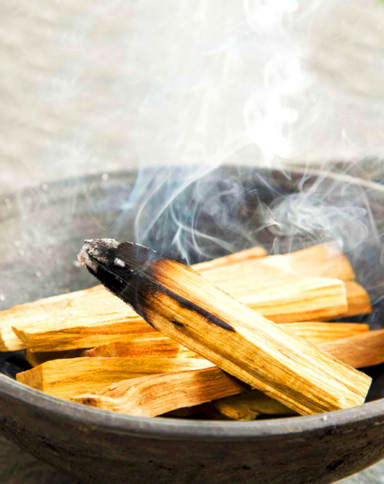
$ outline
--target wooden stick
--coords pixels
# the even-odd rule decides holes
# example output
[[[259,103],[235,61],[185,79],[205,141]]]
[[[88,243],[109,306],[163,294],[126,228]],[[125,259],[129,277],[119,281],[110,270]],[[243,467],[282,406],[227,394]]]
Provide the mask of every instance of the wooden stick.
[[[151,377],[139,379],[139,385],[135,385],[137,381],[121,382],[104,389],[96,394],[79,395],[71,399],[77,402],[96,406],[100,408],[113,410],[134,415],[144,415],[155,416],[169,411],[167,404],[163,407],[163,402],[168,402],[168,395],[171,394],[174,401],[173,410],[186,406],[199,405],[215,400],[213,404],[216,410],[227,418],[242,420],[251,420],[262,414],[275,415],[291,415],[295,413],[290,409],[259,391],[255,390],[234,397],[217,400],[215,396],[219,394],[224,397],[241,393],[246,390],[241,386],[236,393],[231,382],[238,380],[233,379],[223,383],[228,384],[228,394],[224,395],[223,385],[221,374],[228,376],[223,372],[215,373],[218,382],[217,389],[213,383],[206,393],[204,385],[200,384],[199,375],[213,372],[213,368],[208,370],[198,370],[189,373],[194,375],[193,380],[194,384],[189,388],[188,399],[183,400],[185,386],[183,376],[175,382],[173,374],[170,381],[168,375],[161,375],[157,378]],[[377,330],[319,346],[342,361],[356,367],[370,366],[384,362],[384,330]],[[145,397],[141,399],[141,391],[157,402],[155,404]],[[193,413],[195,409],[189,409],[189,413]],[[131,407],[130,402],[134,402]]]
[[[261,415],[271,415],[275,416],[280,415],[296,415],[298,414],[276,400],[257,390],[253,390],[253,391],[238,395],[226,397],[213,402],[213,407],[222,415],[232,420],[245,421],[250,421],[254,420]]]
[[[80,309],[84,313],[88,310],[88,316],[72,317],[57,322],[53,319],[49,320],[33,321],[29,323],[25,320],[15,323],[14,331],[23,343],[34,352],[60,351],[78,348],[99,346],[104,343],[125,342],[130,334],[154,331],[144,320],[125,304],[118,311],[114,304],[115,312],[110,312],[105,295],[101,294],[97,301],[93,298],[92,303],[89,307]],[[336,279],[317,278],[298,281],[273,288],[267,288],[257,294],[245,295],[240,299],[262,314],[277,322],[287,322],[314,319],[328,318],[342,314],[346,311],[347,306],[344,283]],[[65,317],[66,313],[65,308],[60,314]]]
[[[86,242],[80,255],[82,264],[114,293],[127,302],[154,327],[171,338],[214,363],[219,367],[253,387],[264,392],[303,415],[346,408],[363,403],[371,383],[369,377],[336,360],[302,338],[267,320],[211,284],[191,268],[175,261],[164,259],[154,252],[144,247],[129,243],[120,244],[110,238]]]
[[[280,325],[283,327],[306,339],[312,343],[318,345],[323,343],[327,343],[342,339],[367,333],[369,330],[369,325],[360,323],[350,323],[320,322],[300,322],[296,323],[291,323]]]
[[[193,266],[195,270],[201,273],[223,267],[226,267],[233,264],[242,263],[251,260],[265,257],[268,255],[266,251],[263,247],[259,246],[256,246],[240,251],[218,258],[196,264]]]
[[[373,366],[384,362],[384,330],[375,330],[351,337],[331,342],[320,344],[321,349],[331,354],[345,363],[357,368]],[[214,402],[215,409],[221,414],[228,418],[238,420],[253,420],[260,415],[290,415],[290,410],[264,394],[258,391],[252,391],[245,394],[232,397],[224,398]]]
[[[324,244],[283,255],[277,255],[255,260],[250,260],[244,263],[218,268],[203,276],[209,278],[210,282],[217,285],[226,292],[239,294],[250,289],[274,286],[277,280],[281,284],[308,277],[322,277],[335,278],[346,281],[355,280],[355,274],[346,256],[333,244]]]
[[[237,296],[236,299],[260,314],[276,323],[283,323],[331,319],[343,314],[348,311],[348,304],[344,284],[341,280],[325,278],[305,278],[305,279],[294,281],[261,290]]]
[[[149,333],[137,334],[130,335],[129,341],[103,345],[83,352],[83,356],[92,357],[127,357],[131,358],[146,357],[191,358],[201,358],[200,356],[159,332],[154,331]]]
[[[214,366],[207,361],[199,359],[153,358],[74,358],[49,361],[33,369],[20,373],[16,377],[18,381],[51,395],[67,399],[78,393],[98,391],[115,382],[138,377],[160,373],[167,373],[187,371],[208,368]]]
[[[103,345],[89,350],[84,351],[83,356],[94,357],[180,357],[184,358],[189,357],[200,357],[195,353],[189,350],[161,333],[155,331],[150,333],[138,334],[130,335],[129,341]],[[302,322],[296,323],[281,324],[282,326],[305,338],[315,344],[329,342],[363,333],[369,331],[369,325],[358,323],[339,323],[317,322]],[[44,353],[41,355],[49,355],[49,353]]]
[[[348,309],[345,314],[342,315],[343,318],[360,314],[368,314],[372,312],[372,310],[369,296],[366,290],[360,285],[354,281],[346,281],[345,286],[347,294],[348,305]]]
[[[343,282],[335,279],[317,278],[299,281],[274,288],[268,288],[252,296],[248,295],[238,299],[242,300],[254,310],[274,321],[280,323],[307,320],[316,320],[327,319],[344,313],[347,307]],[[19,337],[31,351],[38,352],[98,346],[100,343],[127,342],[127,334],[149,331],[153,329],[131,310],[132,314],[127,320],[125,325],[121,323],[124,313],[111,316],[108,322],[104,321],[100,322],[100,316],[94,316],[90,314],[85,326],[67,327],[60,331],[60,325],[52,328],[53,324],[45,323],[27,326],[24,322],[21,329],[19,325],[13,329]],[[92,319],[96,320],[95,325],[91,324]],[[73,323],[79,325],[79,319]],[[68,321],[63,322],[68,326]]]
[[[44,351],[63,350],[98,345],[107,342],[103,337],[108,334],[108,342],[121,341],[121,335],[128,320],[132,332],[149,332],[148,327],[132,310],[115,298],[100,285],[91,289],[53,297],[32,303],[20,305],[0,313],[0,351],[14,351],[25,349],[25,345],[11,328],[15,327],[17,332],[25,332],[27,344],[34,346],[34,341],[28,342],[28,333],[42,333],[42,339],[51,341],[52,345],[45,347],[40,346],[34,351]],[[252,259],[249,258],[242,262],[231,264],[232,270],[228,273],[222,263],[218,263],[219,268],[207,270],[205,265],[204,276],[219,286],[231,293],[234,297],[241,296],[247,297],[250,291],[257,295],[263,289],[285,283],[289,285],[302,277],[337,277],[344,280],[354,279],[354,273],[346,257],[330,244],[325,244],[285,255],[267,257],[268,263],[261,265],[253,265],[250,272],[248,268]],[[240,287],[244,270],[252,276],[251,286]],[[358,307],[354,307],[355,315],[364,312]],[[87,345],[83,340],[92,337],[92,341]],[[349,305],[352,301],[347,292],[347,298]],[[195,265],[201,272],[202,265]]]
[[[335,357],[352,366],[358,368],[362,368],[376,365],[384,362],[384,330],[373,330],[356,336],[322,344],[321,348]]]
[[[52,325],[46,330],[54,332],[55,326],[60,331],[67,331],[74,328],[74,339],[81,337],[81,328],[89,328],[89,320],[93,326],[99,325],[100,334],[109,334],[109,328],[103,328],[103,322],[115,317],[129,320],[132,316],[136,319],[136,314],[115,298],[101,285],[92,288],[43,299],[35,302],[19,305],[0,313],[0,351],[16,351],[25,349],[25,345],[17,336],[12,329],[13,326],[29,328],[40,325],[44,322]],[[250,260],[256,258],[265,257],[267,253],[263,247],[257,246],[239,252],[194,265],[199,272],[204,272],[227,265]],[[148,326],[139,318],[140,324],[136,325],[135,332],[143,332],[148,331]],[[120,333],[117,325],[114,331],[114,335]],[[102,344],[102,340],[95,344]],[[118,320],[113,323],[118,325]],[[97,316],[101,317],[97,321]]]
[[[223,396],[234,395],[249,390],[246,385],[217,368],[210,368],[204,370],[180,372],[167,375],[158,375],[130,380],[114,384],[98,393],[89,393],[71,397],[72,401],[99,408],[140,416],[157,416],[180,408],[189,407],[214,400]]]
[[[35,367],[40,365],[48,361],[62,359],[81,357],[84,350],[80,350],[64,351],[44,352],[38,353],[34,353],[29,350],[26,350],[25,355],[26,359],[30,364],[31,366]]]

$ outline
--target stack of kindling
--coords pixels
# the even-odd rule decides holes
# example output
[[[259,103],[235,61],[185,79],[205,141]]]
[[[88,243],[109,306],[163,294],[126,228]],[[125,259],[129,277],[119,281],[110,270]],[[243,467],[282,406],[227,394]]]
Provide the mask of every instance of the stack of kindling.
[[[141,416],[192,416],[198,413],[217,419],[252,420],[260,416],[310,414],[346,408],[364,403],[371,381],[369,377],[357,369],[384,362],[384,330],[369,331],[367,324],[334,321],[372,312],[368,294],[355,280],[354,272],[346,256],[331,244],[318,245],[285,255],[268,256],[263,248],[257,247],[189,267],[160,255],[140,245],[102,239],[86,242],[79,256],[80,261],[109,291],[102,286],[21,305],[0,313],[0,351],[26,350],[27,359],[34,368],[17,375],[18,381],[52,395],[95,407]]]

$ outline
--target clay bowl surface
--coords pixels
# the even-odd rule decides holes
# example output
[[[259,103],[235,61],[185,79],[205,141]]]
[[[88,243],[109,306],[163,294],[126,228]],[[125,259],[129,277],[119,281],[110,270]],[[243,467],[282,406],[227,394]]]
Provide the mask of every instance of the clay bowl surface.
[[[137,484],[234,483],[330,483],[359,471],[384,457],[384,416],[383,367],[370,369],[375,381],[370,394],[371,402],[359,407],[321,415],[250,422],[225,422],[160,418],[148,419],[95,410],[48,396],[20,384],[7,376],[0,375],[0,432],[37,457],[70,474],[83,483]],[[174,243],[178,227],[172,224],[183,215],[186,221],[192,212],[195,226],[217,238],[208,241],[203,237],[190,250],[190,263],[261,242],[271,251],[285,252],[335,238],[343,243],[362,283],[369,289],[375,308],[369,320],[372,327],[383,327],[380,300],[384,285],[382,257],[384,226],[384,188],[380,185],[346,176],[293,171],[283,173],[258,169],[225,167],[209,174],[186,191],[185,196],[195,204],[186,210],[181,197],[176,208],[177,217],[171,217],[165,211],[150,231],[144,234],[142,242],[180,258],[180,245]],[[65,181],[13,194],[0,201],[0,231],[2,308],[63,292],[88,287],[94,284],[92,278],[74,262],[84,238],[113,236],[121,240],[133,239],[134,201],[128,203],[137,173],[125,172]],[[14,356],[2,354],[2,362],[13,360]]]

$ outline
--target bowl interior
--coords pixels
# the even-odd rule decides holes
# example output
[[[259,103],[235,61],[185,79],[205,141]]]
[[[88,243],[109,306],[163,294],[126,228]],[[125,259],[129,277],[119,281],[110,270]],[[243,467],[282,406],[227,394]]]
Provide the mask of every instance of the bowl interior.
[[[383,252],[384,242],[384,190],[380,185],[331,174],[318,174],[292,170],[285,172],[239,167],[222,167],[199,178],[195,176],[196,170],[176,169],[171,171],[151,170],[142,173],[124,172],[69,180],[33,188],[4,197],[0,202],[0,245],[3,275],[0,279],[0,309],[45,297],[89,287],[96,282],[78,263],[76,257],[84,238],[113,237],[119,240],[136,240],[167,255],[193,263],[259,244],[263,245],[271,254],[287,252],[315,244],[333,240],[340,244],[354,266],[358,279],[369,291],[374,309],[370,317],[359,317],[354,320],[368,322],[372,328],[384,327],[384,308],[381,301],[384,290]],[[1,353],[0,371],[11,377],[28,366],[21,354]],[[368,398],[372,400],[384,397],[384,364],[365,370],[375,379]]]

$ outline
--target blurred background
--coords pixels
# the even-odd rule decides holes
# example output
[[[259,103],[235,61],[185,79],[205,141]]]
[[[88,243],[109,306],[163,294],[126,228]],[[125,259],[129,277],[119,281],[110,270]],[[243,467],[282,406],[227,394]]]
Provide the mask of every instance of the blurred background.
[[[384,180],[384,0],[235,0],[209,1],[87,0],[1,0],[0,12],[0,204],[7,205],[7,193],[30,186],[44,186],[51,181],[98,173],[107,180],[110,171],[139,169],[158,165],[170,167],[197,164],[205,173],[220,165],[234,163],[280,167],[295,164],[340,170],[380,181]],[[1,440],[0,481],[9,484],[44,484],[71,482]],[[384,473],[378,465],[346,483],[384,483]]]
[[[213,167],[219,164],[237,162],[252,164],[313,163],[321,165],[334,161],[376,160],[382,156],[384,144],[384,2],[380,0],[288,0],[198,1],[99,0],[78,2],[74,0],[39,1],[25,0],[2,0],[0,8],[0,103],[0,191],[42,183],[53,179],[134,167],[141,165],[198,163]]]

